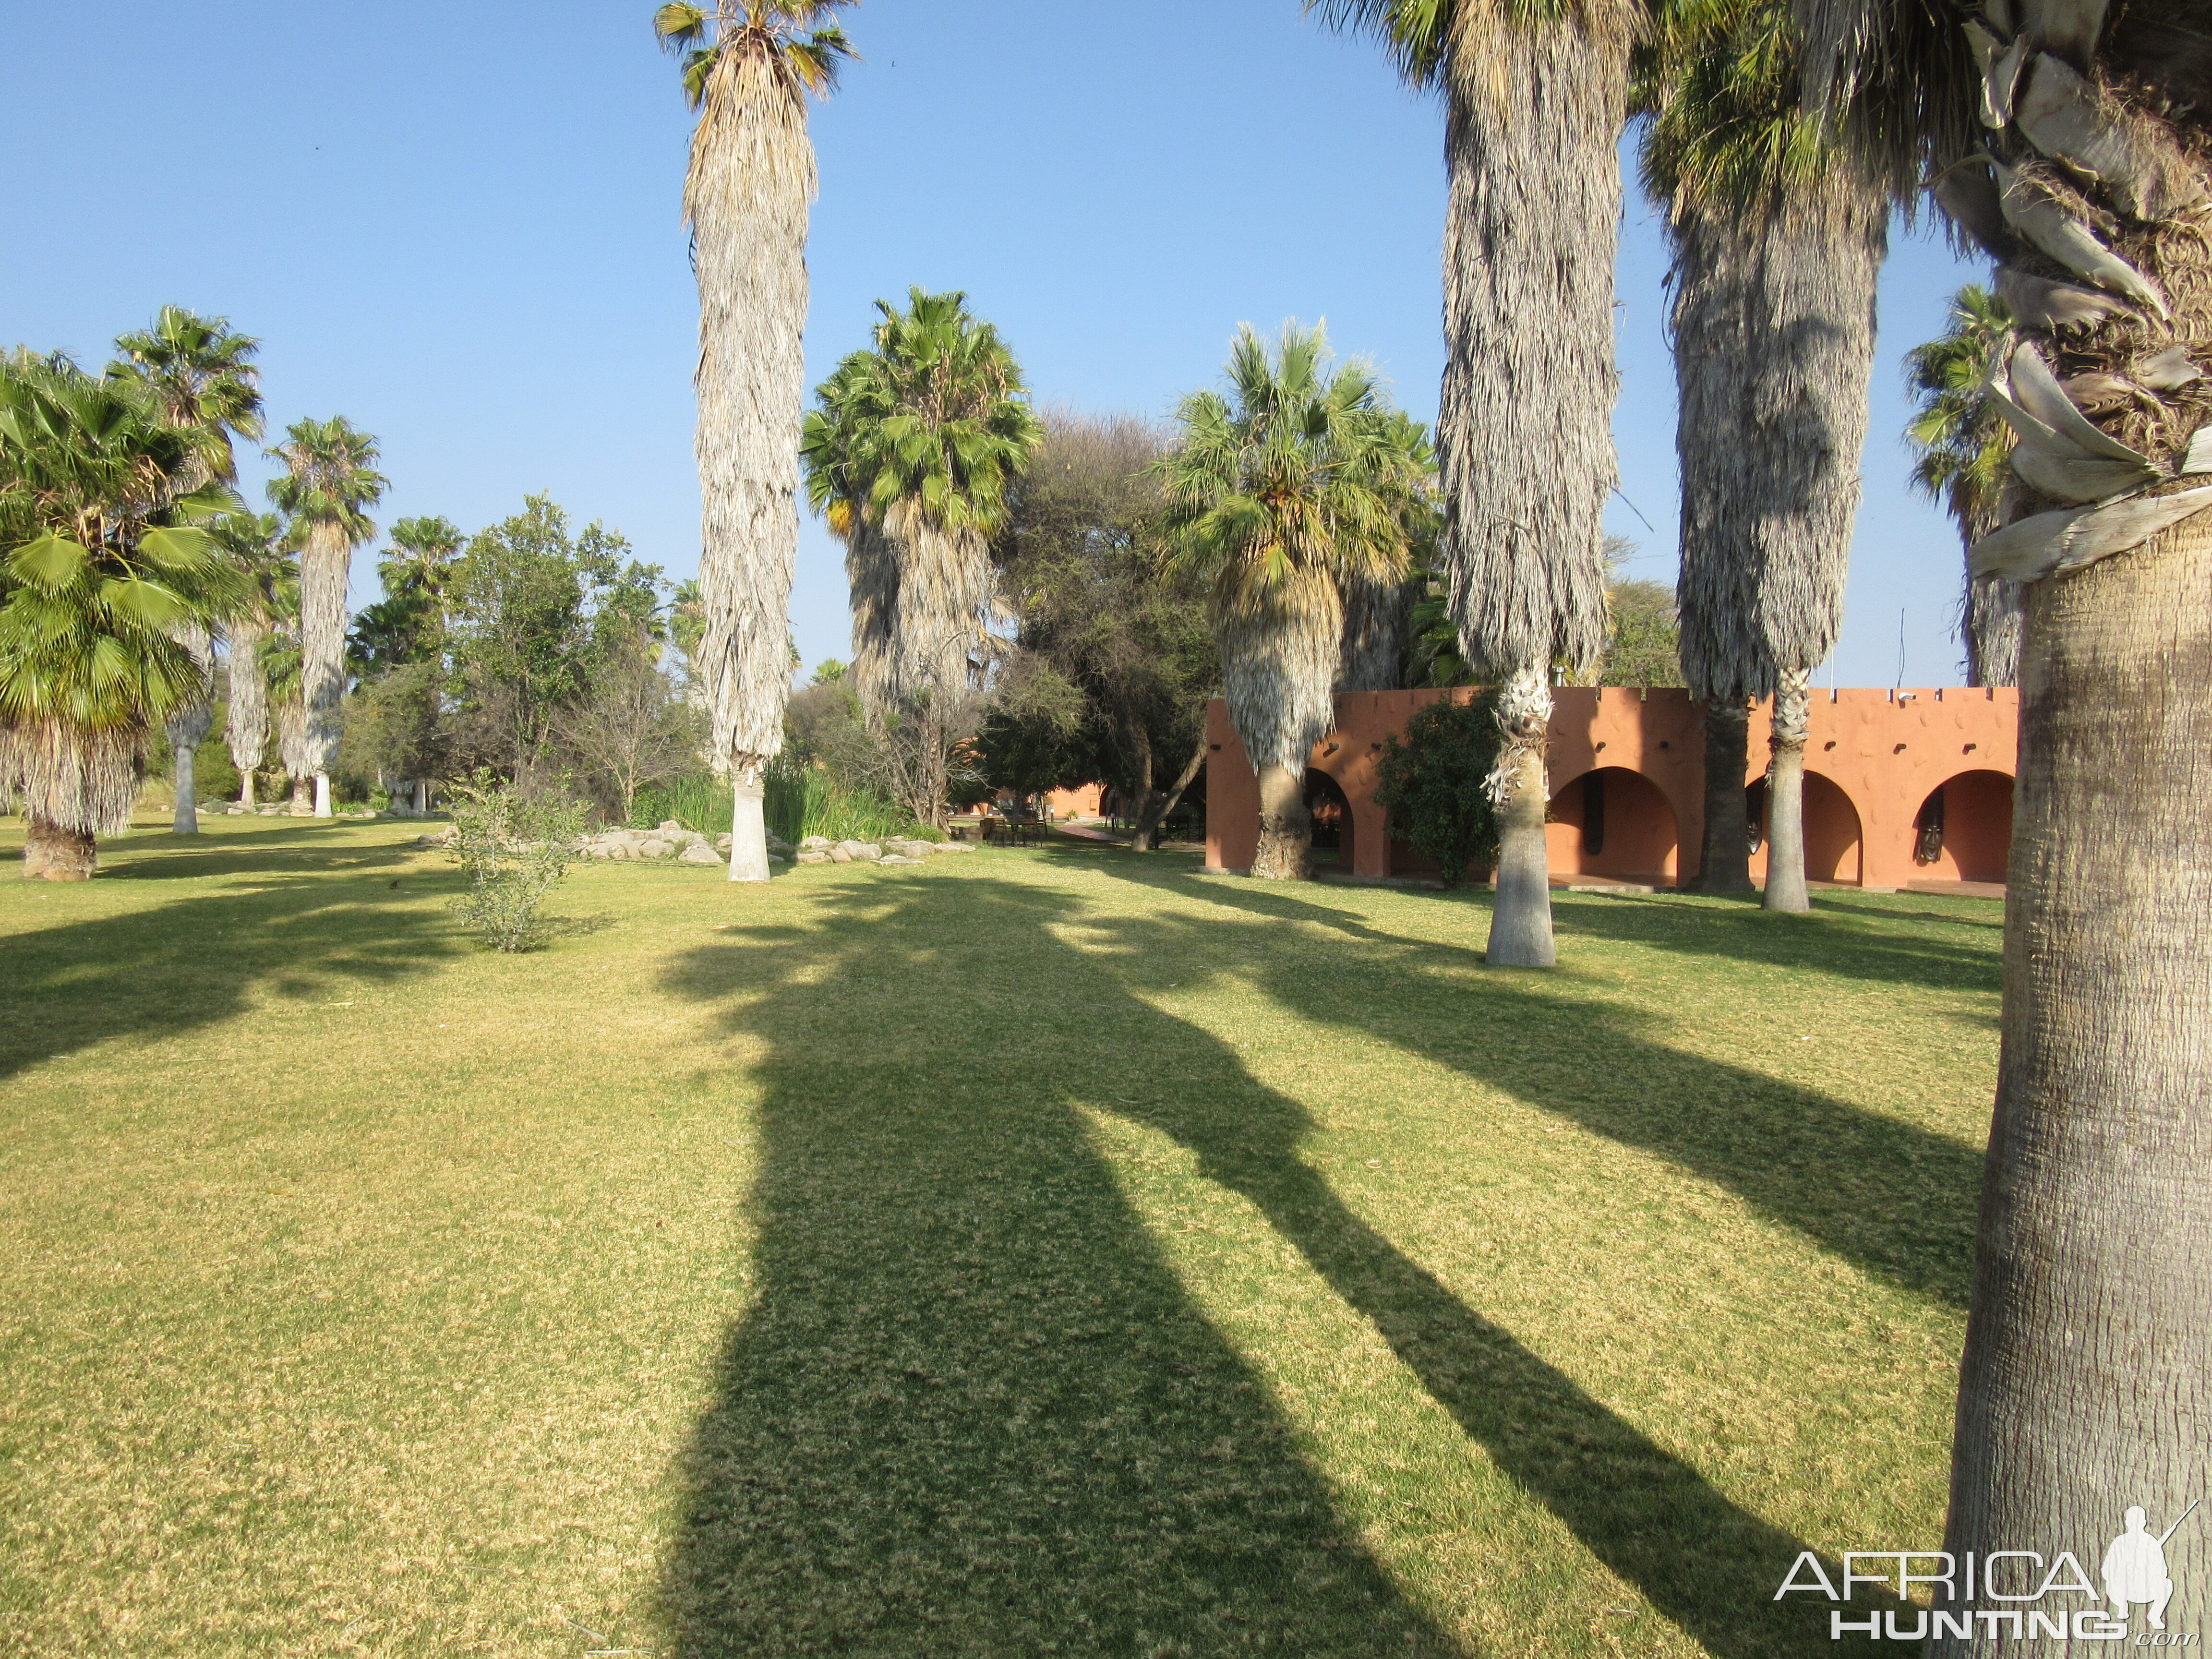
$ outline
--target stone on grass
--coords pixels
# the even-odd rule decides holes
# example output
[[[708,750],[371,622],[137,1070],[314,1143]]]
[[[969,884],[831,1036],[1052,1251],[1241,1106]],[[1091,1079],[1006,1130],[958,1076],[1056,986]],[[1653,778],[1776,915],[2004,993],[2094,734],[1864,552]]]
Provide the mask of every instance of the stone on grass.
[[[817,835],[805,837],[800,845],[802,850],[817,851],[825,851],[834,844],[826,837]]]
[[[673,843],[656,835],[634,848],[634,856],[642,859],[660,859],[671,856],[676,850]]]
[[[829,852],[810,848],[796,854],[796,863],[802,865],[817,865],[834,862],[832,856]]]
[[[685,848],[680,855],[680,861],[688,864],[721,866],[725,860],[710,847],[700,842]]]
[[[883,848],[877,844],[850,840],[837,843],[838,848],[846,852],[852,860],[873,862],[883,857]]]

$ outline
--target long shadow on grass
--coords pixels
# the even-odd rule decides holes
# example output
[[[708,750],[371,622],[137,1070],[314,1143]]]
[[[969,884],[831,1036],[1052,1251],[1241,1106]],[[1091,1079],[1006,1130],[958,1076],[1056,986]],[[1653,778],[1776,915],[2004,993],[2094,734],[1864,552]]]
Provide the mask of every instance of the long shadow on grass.
[[[684,1655],[1297,1654],[1309,1659],[1460,1652],[1350,1537],[1255,1374],[1194,1307],[1089,1141],[1076,1102],[1119,1097],[1116,1076],[1135,1075],[1172,1103],[1119,1108],[1194,1148],[1209,1176],[1245,1194],[1346,1301],[1365,1316],[1464,1430],[1606,1563],[1722,1659],[1771,1659],[1802,1639],[1802,1622],[1765,1600],[1802,1546],[1724,1498],[1700,1477],[1468,1306],[1350,1210],[1297,1153],[1311,1121],[1297,1102],[1255,1083],[1227,1046],[1134,995],[1120,953],[1182,948],[1182,927],[1088,917],[1073,896],[982,877],[824,887],[822,925],[697,950],[671,969],[676,993],[728,1008],[727,1026],[765,1042],[763,1165],[752,1200],[754,1301],[723,1352],[714,1395],[684,1459],[689,1502],[665,1590]],[[1063,944],[1059,928],[1110,929],[1106,951]]]
[[[1166,915],[1150,924],[1144,949],[1162,963],[1191,963],[1243,976],[1304,1018],[1389,1042],[1624,1144],[1653,1152],[1735,1192],[1764,1215],[1899,1287],[1965,1308],[1984,1159],[1981,1151],[1816,1091],[1674,1048],[1662,1020],[1610,1001],[1589,1000],[1542,976],[1487,970],[1475,948],[1403,937],[1374,927],[1365,917],[1285,889],[1164,878],[1133,857],[1097,868],[1259,921],[1311,923],[1344,936],[1316,948],[1311,932],[1291,945],[1258,922],[1224,927],[1214,921]]]
[[[420,908],[419,890],[429,884],[411,873],[396,891],[397,852],[337,873],[271,872],[264,862],[252,870],[252,883],[157,904],[139,900],[127,911],[9,934],[0,947],[0,1079],[60,1054],[117,1037],[157,1041],[232,1018],[263,994],[301,999],[363,984],[390,983],[425,971],[459,948],[444,916]],[[58,909],[98,889],[46,889]]]

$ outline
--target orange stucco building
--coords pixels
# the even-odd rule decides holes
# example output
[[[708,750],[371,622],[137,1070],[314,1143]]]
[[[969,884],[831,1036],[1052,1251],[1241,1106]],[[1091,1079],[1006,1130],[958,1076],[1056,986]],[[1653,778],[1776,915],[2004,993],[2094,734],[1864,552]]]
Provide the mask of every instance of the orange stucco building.
[[[1921,883],[2002,883],[2009,846],[2019,696],[2014,689],[1848,690],[1814,692],[1804,797],[1808,875],[1814,880],[1893,890]],[[1550,860],[1553,876],[1675,887],[1695,877],[1703,836],[1701,711],[1684,690],[1559,688],[1550,731]],[[1312,752],[1308,786],[1341,803],[1340,868],[1357,879],[1428,875],[1433,868],[1389,835],[1387,816],[1374,798],[1380,749],[1423,704],[1468,691],[1404,690],[1339,696],[1335,727]],[[1258,781],[1219,700],[1209,710],[1207,867],[1249,869],[1258,839]],[[1753,712],[1748,789],[1765,771],[1769,705]],[[1940,851],[1925,860],[1930,821],[1941,821]],[[1764,842],[1752,860],[1754,879],[1765,879]]]

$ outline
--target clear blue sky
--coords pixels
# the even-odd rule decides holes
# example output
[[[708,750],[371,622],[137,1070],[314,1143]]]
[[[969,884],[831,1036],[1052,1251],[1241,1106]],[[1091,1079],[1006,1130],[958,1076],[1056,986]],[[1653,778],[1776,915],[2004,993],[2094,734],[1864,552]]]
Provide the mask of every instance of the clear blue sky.
[[[696,318],[678,203],[690,124],[672,66],[653,46],[650,0],[553,0],[505,8],[416,0],[301,10],[266,0],[0,0],[0,60],[36,97],[11,127],[0,270],[0,341],[68,349],[94,364],[166,301],[222,314],[262,339],[271,425],[340,412],[380,436],[392,489],[379,518],[441,513],[474,530],[548,489],[580,520],[602,518],[678,577],[696,568],[690,379]],[[1212,380],[1237,323],[1326,318],[1340,349],[1374,357],[1417,414],[1433,415],[1440,364],[1441,113],[1401,88],[1369,46],[1325,34],[1285,0],[867,0],[848,15],[864,61],[814,120],[824,184],[814,224],[810,368],[817,379],[867,337],[872,301],[917,285],[964,289],[1016,348],[1042,402],[1164,416],[1182,393]],[[1947,295],[1973,273],[1926,239],[1899,243],[1885,283],[1873,432],[1838,684],[1892,684],[1904,612],[1907,684],[1955,682],[1961,653],[1951,636],[1960,556],[1948,523],[1905,490],[1899,356],[1940,328]],[[1637,573],[1672,580],[1675,510],[1672,377],[1662,337],[1664,255],[1650,209],[1631,197],[1620,275],[1622,492],[1612,524],[1644,544]],[[807,524],[793,623],[806,659],[848,654],[842,569],[825,532]],[[356,564],[356,602],[374,597],[374,556]]]

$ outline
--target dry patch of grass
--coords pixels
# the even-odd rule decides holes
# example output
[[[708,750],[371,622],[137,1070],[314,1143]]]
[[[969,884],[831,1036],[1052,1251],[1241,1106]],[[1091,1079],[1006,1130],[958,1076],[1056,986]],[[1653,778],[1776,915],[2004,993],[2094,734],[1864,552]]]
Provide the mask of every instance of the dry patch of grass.
[[[90,886],[0,884],[0,1651],[258,1654],[636,1650],[709,1656],[1705,1655],[1744,1659],[1829,1650],[1810,1613],[1768,1601],[1796,1550],[1916,1546],[1936,1538],[1974,1192],[1995,1060],[1996,909],[1977,901],[1835,896],[1804,921],[1690,898],[1562,898],[1563,971],[1546,977],[1484,969],[1482,901],[1390,890],[1267,888],[1103,848],[997,851],[902,871],[811,868],[748,891],[702,870],[586,866],[559,908],[606,923],[519,958],[471,949],[441,908],[456,878],[397,827],[253,820],[117,842]]]

